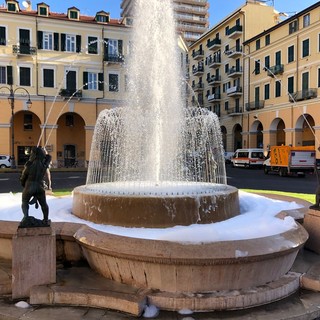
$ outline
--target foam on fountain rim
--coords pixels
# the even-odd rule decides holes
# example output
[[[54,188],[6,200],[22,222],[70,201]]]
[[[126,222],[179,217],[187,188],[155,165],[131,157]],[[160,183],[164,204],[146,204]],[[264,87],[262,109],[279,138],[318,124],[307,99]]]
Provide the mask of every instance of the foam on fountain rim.
[[[195,182],[173,181],[163,181],[159,182],[151,181],[119,181],[115,182],[111,182],[92,184],[88,184],[75,189],[81,188],[81,192],[89,194],[91,193],[96,194],[106,195],[129,196],[135,195],[136,196],[188,196],[209,195],[221,195],[228,191],[235,189],[234,187],[223,184],[219,184],[204,182]]]

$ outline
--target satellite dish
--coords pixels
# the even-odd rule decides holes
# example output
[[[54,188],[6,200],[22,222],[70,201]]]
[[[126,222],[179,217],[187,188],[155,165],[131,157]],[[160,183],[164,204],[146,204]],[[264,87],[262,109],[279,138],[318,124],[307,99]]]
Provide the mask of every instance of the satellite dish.
[[[30,2],[28,1],[23,1],[22,4],[24,8],[29,8],[30,4]]]

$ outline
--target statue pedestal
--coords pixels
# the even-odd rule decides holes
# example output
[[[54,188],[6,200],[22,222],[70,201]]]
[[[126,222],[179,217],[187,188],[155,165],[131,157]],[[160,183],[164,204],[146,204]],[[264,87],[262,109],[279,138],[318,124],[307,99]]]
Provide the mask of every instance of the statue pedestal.
[[[12,297],[13,299],[29,297],[31,287],[37,285],[51,284],[56,282],[56,243],[55,234],[51,227],[35,227],[33,228],[18,228],[17,233],[13,236],[12,245]]]
[[[309,238],[306,243],[305,246],[306,248],[311,250],[317,253],[318,254],[320,254],[320,211],[318,207],[318,209],[310,207],[305,215],[303,225],[309,234]]]

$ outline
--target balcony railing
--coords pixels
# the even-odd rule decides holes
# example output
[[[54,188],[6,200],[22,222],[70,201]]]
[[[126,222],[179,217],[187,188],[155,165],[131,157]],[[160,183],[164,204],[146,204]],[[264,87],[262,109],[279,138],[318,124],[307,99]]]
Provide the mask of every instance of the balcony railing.
[[[201,64],[197,65],[199,66],[194,66],[192,69],[193,76],[194,75],[198,75],[203,74],[204,70],[204,66]]]
[[[228,108],[227,110],[227,114],[229,115],[233,114],[237,115],[235,114],[239,114],[243,113],[242,107],[235,107],[233,108]]]
[[[17,45],[13,45],[13,54],[28,55],[35,55],[37,51],[36,47],[24,46]]]
[[[238,67],[234,66],[230,68],[227,73],[229,75],[227,76],[233,77],[238,76],[242,74],[242,67],[240,66]]]
[[[193,83],[192,88],[196,93],[196,91],[200,91],[204,89],[204,84],[202,83],[196,83],[198,84],[194,84]]]
[[[221,55],[219,54],[216,55],[208,57],[207,63],[210,68],[213,68],[221,64]]]
[[[219,84],[221,81],[221,76],[218,76],[214,75],[207,78],[207,80],[208,84],[211,85]]]
[[[215,50],[221,47],[221,39],[217,38],[216,38],[212,40],[208,40],[207,43],[207,48],[210,50]]]
[[[251,102],[245,104],[246,111],[256,110],[264,108],[265,101],[263,100],[259,100]]]
[[[282,64],[278,64],[280,65],[276,65],[268,68],[267,71],[268,76],[274,77],[275,75],[282,74],[284,71],[284,65]]]
[[[114,63],[123,63],[124,61],[124,56],[119,54],[109,54],[104,56],[104,61]]]
[[[238,86],[233,86],[235,87],[228,88],[227,91],[226,90],[228,96],[241,95],[242,95],[242,87]]]
[[[292,102],[300,101],[304,100],[317,98],[317,91],[319,91],[315,88],[311,88],[313,89],[301,90],[303,91],[298,91],[289,95],[289,101]]]
[[[79,99],[82,98],[82,90],[70,89],[61,89],[59,93],[60,96],[66,98],[75,98]]]
[[[228,36],[232,38],[233,37],[237,36],[242,33],[242,26],[240,25],[235,25],[235,26],[229,29],[228,32]]]
[[[219,100],[221,100],[221,95],[219,93],[215,93],[207,96],[208,102],[213,102]]]
[[[204,56],[204,50],[198,49],[200,50],[195,51],[192,53],[192,57],[197,60],[198,59],[202,59]]]
[[[239,56],[242,55],[243,50],[242,46],[235,46],[230,49],[226,50],[225,53],[229,58],[234,58]]]

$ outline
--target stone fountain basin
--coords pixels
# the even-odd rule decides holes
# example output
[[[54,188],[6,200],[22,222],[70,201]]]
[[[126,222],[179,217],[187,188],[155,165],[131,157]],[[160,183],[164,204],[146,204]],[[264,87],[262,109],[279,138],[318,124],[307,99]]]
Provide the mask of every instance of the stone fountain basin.
[[[72,213],[82,219],[96,223],[103,224],[127,227],[136,227],[157,228],[170,227],[178,225],[189,225],[199,223],[205,224],[222,221],[226,220],[239,214],[240,213],[238,193],[238,189],[229,185],[195,182],[174,182],[174,184],[158,183],[151,182],[144,185],[140,182],[114,182],[80,186],[75,188],[73,192],[73,206]]]
[[[106,233],[85,226],[78,230],[75,235],[76,240],[81,246],[84,254],[91,267],[103,276],[109,279],[141,288],[145,288],[172,293],[205,293],[223,290],[237,290],[260,286],[279,279],[285,275],[291,268],[298,252],[308,238],[308,234],[302,226],[297,223],[297,227],[281,234],[261,238],[242,240],[195,244],[133,238]]]

